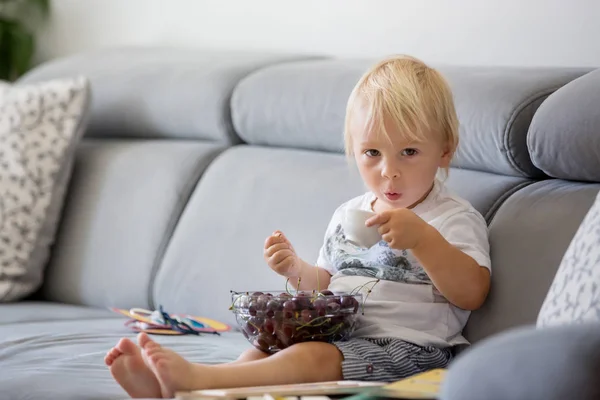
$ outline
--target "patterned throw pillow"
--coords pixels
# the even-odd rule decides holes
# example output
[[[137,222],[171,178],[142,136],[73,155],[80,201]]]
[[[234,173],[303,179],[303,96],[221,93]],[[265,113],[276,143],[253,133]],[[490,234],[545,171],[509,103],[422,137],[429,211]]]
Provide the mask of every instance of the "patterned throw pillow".
[[[542,305],[537,321],[537,327],[544,327],[576,323],[599,322],[600,318],[600,192],[594,203],[586,215],[566,251],[546,297]]]
[[[89,84],[86,78],[60,79],[32,84],[14,85],[0,85],[0,302],[17,301],[31,294],[41,285],[44,268],[48,260],[61,212],[65,193],[71,173],[76,147],[86,126],[89,103]]]

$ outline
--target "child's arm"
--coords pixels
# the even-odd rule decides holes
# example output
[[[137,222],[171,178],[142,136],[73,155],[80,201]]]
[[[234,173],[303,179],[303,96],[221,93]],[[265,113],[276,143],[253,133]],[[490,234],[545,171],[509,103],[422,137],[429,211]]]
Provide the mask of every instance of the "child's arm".
[[[449,243],[436,229],[427,224],[417,246],[412,249],[413,254],[420,262],[435,286],[446,299],[458,307],[468,310],[478,309],[483,303],[488,293],[490,285],[490,273],[488,268],[480,266],[474,259]]]
[[[289,240],[284,236],[282,232],[277,231],[273,235],[269,236],[265,242],[264,251],[264,258],[268,265],[276,272],[281,275],[289,278],[289,284],[295,288],[301,290],[323,290],[327,288],[330,282],[331,275],[327,270],[310,264],[298,257]]]
[[[326,270],[317,266],[312,265],[299,258],[298,259],[300,266],[300,271],[298,275],[290,277],[290,285],[297,289],[310,291],[315,290],[321,291],[326,289],[329,285],[331,277],[330,273]],[[300,285],[298,286],[299,279],[300,277]]]
[[[389,243],[390,247],[397,249],[410,249],[421,264],[435,286],[447,300],[458,307],[468,310],[475,310],[481,306],[488,294],[490,283],[490,274],[488,269],[480,265],[471,257],[447,241],[437,230],[408,209],[395,209],[395,210],[383,212],[373,217],[366,222],[367,226],[379,225],[379,231],[385,241]]]

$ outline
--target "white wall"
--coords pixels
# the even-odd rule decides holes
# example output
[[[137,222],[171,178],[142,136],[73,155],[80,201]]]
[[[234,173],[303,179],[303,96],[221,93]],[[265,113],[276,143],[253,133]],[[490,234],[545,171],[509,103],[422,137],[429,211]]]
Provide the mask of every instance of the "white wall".
[[[375,57],[393,53],[409,53],[429,61],[454,64],[505,65],[549,65],[600,66],[600,0],[290,0],[53,0],[53,18],[41,37],[38,59],[43,60],[87,49],[119,45],[171,45],[289,52],[318,53],[343,57]]]

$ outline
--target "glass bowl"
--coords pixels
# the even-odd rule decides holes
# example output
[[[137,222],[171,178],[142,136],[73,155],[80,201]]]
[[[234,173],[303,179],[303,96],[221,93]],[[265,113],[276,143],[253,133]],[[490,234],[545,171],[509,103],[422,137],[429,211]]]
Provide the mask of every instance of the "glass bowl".
[[[325,342],[342,341],[348,339],[356,327],[357,318],[362,299],[362,294],[337,293],[325,290],[320,292],[303,291],[261,292],[232,292],[232,306],[230,307],[243,334],[254,347],[260,350],[271,354],[284,349],[296,343],[315,341]]]

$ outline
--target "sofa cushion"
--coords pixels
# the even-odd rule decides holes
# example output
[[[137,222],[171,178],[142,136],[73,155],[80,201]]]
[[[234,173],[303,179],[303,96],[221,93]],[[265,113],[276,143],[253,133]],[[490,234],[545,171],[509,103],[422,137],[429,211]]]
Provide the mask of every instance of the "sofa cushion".
[[[135,333],[128,329],[123,324],[126,318],[113,317],[100,319],[70,320],[24,324],[0,325],[0,378],[1,398],[15,400],[44,399],[76,400],[89,399],[124,399],[129,397],[113,379],[103,360],[107,351],[123,337],[128,337],[135,341]],[[240,332],[226,332],[218,336],[213,334],[177,336],[152,336],[156,341],[178,352],[190,361],[210,364],[231,361],[238,357],[240,353],[249,348],[250,344]]]
[[[274,63],[309,57],[278,54],[170,48],[120,47],[88,51],[48,61],[28,72],[19,82],[30,82],[79,73],[89,77],[94,95],[89,128],[86,135],[92,137],[160,138],[203,139],[230,143],[239,141],[232,129],[229,108],[229,100],[233,89],[240,79],[258,68]]]
[[[464,198],[471,202],[476,209],[481,213],[488,223],[491,221],[495,213],[504,201],[511,195],[518,190],[534,182],[530,179],[513,176],[497,175],[491,173],[457,168],[451,168],[446,183],[450,188]]]
[[[226,150],[210,167],[203,176],[191,198],[174,233],[154,283],[155,307],[160,304],[172,312],[206,316],[234,324],[232,313],[228,310],[231,300],[229,291],[264,290],[271,291],[284,290],[285,280],[269,269],[263,259],[264,240],[275,230],[282,230],[290,239],[299,255],[308,262],[314,263],[323,241],[325,230],[335,209],[344,202],[365,191],[358,173],[349,167],[344,155],[288,149],[277,149],[254,146],[238,146]],[[456,189],[485,214],[495,202],[524,182],[522,178],[511,178],[473,171],[452,170],[448,182],[450,187]]]
[[[483,338],[515,326],[535,324],[538,313],[563,256],[580,224],[600,190],[600,184],[586,184],[554,180],[548,180],[532,184],[521,189],[505,200],[496,213],[490,224],[490,241],[493,273],[490,293],[482,308],[472,313],[465,329],[465,335],[470,341],[475,342]]]
[[[152,280],[167,243],[192,190],[206,167],[224,148],[220,145],[191,141],[138,140],[112,139],[94,140],[88,139],[83,142],[78,152],[72,182],[60,228],[41,292],[45,299],[68,303],[104,307],[150,307]]]
[[[87,80],[81,77],[46,81],[28,85],[4,85],[0,90],[0,302],[20,300],[30,295],[40,286],[61,213],[65,192],[70,178],[75,151],[86,125],[89,101],[89,89]]]
[[[574,323],[600,323],[600,192],[569,245],[563,257],[560,265],[541,308],[537,321],[537,327],[544,327]]]
[[[263,247],[266,237],[278,228],[286,233],[301,256],[308,262],[316,262],[318,252],[326,227],[335,208],[350,197],[362,192],[362,183],[348,171],[344,158],[338,155],[292,150],[239,146],[227,150],[210,167],[200,181],[188,204],[174,233],[154,283],[155,304],[161,304],[173,313],[187,313],[216,319],[228,323],[236,324],[232,314],[228,309],[231,303],[230,291],[263,290],[271,291],[284,290],[285,279],[274,273],[263,260]]]
[[[562,400],[566,399],[593,400],[600,398],[600,386],[598,382],[598,372],[600,368],[600,324],[587,324],[538,330],[531,326],[510,330],[480,343],[463,353],[451,363],[440,392],[439,400]]]
[[[534,164],[550,176],[563,179],[600,182],[600,68],[572,81],[558,90],[547,98],[538,110],[532,121],[528,138],[528,146]]]
[[[344,115],[348,96],[359,78],[375,60],[312,60],[269,66],[248,76],[235,88],[231,102],[233,122],[236,130],[243,140],[252,144],[341,152],[343,148]],[[461,141],[453,166],[514,176],[540,177],[544,175],[531,163],[526,144],[526,136],[532,116],[541,102],[557,88],[589,71],[577,69],[542,69],[439,66],[439,70],[446,76],[454,92],[457,110],[461,125]]]
[[[115,313],[105,308],[96,308],[43,301],[22,301],[13,303],[0,304],[0,325],[46,322],[53,321],[70,320],[74,319],[79,320],[95,319],[100,318],[115,317]]]

